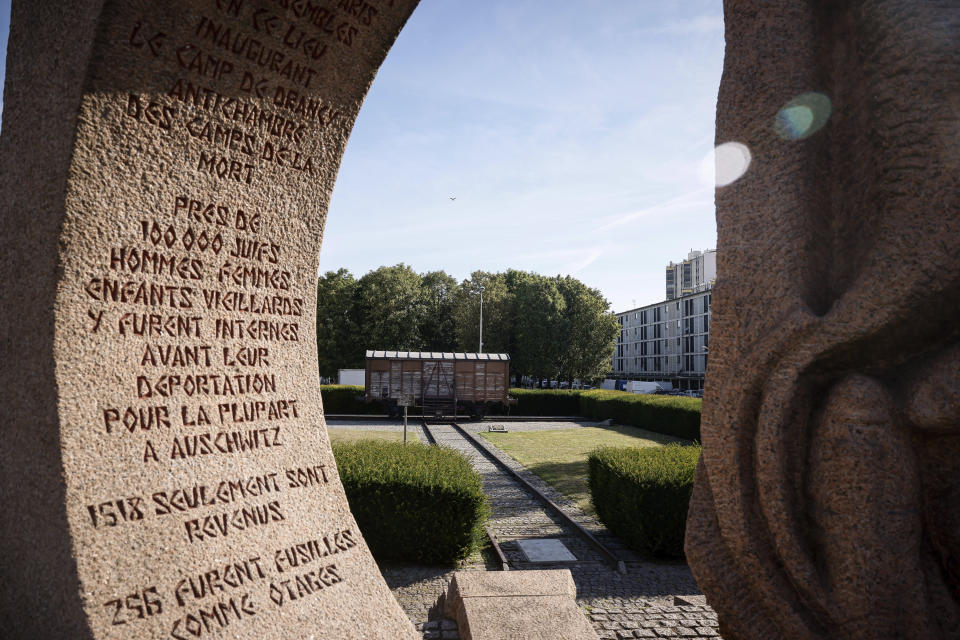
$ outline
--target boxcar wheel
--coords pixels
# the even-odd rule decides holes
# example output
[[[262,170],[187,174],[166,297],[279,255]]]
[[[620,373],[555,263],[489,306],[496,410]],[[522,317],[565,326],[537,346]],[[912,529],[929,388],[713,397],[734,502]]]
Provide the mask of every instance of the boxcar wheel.
[[[394,418],[398,418],[402,416],[402,409],[396,404],[392,402],[384,402],[385,407],[387,416],[392,419]]]
[[[485,416],[487,412],[488,408],[486,403],[477,405],[473,408],[472,415],[473,420],[482,420]]]

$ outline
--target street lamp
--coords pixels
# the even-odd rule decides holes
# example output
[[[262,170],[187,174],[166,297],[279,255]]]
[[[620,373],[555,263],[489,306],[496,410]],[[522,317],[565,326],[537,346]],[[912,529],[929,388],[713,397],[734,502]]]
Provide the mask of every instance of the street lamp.
[[[479,344],[478,353],[483,353],[483,342],[482,338],[483,326],[483,295],[484,289],[483,285],[479,285],[480,297],[480,307],[479,330]]]

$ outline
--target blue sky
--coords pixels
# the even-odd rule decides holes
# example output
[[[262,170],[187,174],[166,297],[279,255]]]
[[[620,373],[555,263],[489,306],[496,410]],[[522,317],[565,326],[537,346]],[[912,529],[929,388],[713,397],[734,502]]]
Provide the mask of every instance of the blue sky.
[[[357,274],[382,264],[406,262],[419,271],[442,269],[461,279],[477,268],[495,271],[513,267],[551,275],[568,273],[601,290],[617,311],[657,301],[664,297],[664,265],[696,249],[716,247],[712,176],[703,166],[713,147],[715,107],[724,51],[721,1],[587,0],[423,0],[390,52],[358,117],[333,195],[321,259],[321,270],[346,266]]]
[[[378,266],[406,262],[419,272],[442,269],[461,280],[474,270],[525,269],[548,275],[571,274],[601,291],[618,311],[657,301],[664,296],[664,264],[684,258],[689,250],[716,247],[712,158],[715,106],[723,55],[722,0],[422,0],[384,63],[360,113],[347,148],[333,196],[320,261],[321,272],[345,266],[358,275]],[[2,43],[5,55],[10,0],[0,0]]]

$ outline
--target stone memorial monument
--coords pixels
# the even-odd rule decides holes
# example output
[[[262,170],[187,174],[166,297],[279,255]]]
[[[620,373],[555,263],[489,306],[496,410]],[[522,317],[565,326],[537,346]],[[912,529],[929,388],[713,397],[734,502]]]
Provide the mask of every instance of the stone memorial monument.
[[[317,261],[329,198],[348,134],[377,69],[417,0],[19,0],[13,4],[0,155],[3,212],[0,233],[3,442],[0,446],[0,576],[0,638],[135,639],[234,638],[393,639],[418,636],[387,588],[351,514],[333,462],[320,402],[314,333]]]
[[[576,603],[576,585],[569,569],[555,570],[530,570],[497,572],[459,571],[454,573],[447,592],[440,597],[437,604],[447,618],[457,621],[461,640],[599,640],[599,636]]]
[[[741,178],[717,191],[719,263],[702,430],[703,451],[687,527],[687,557],[699,585],[718,612],[724,639],[789,639],[960,638],[960,179],[960,4],[955,0],[854,3],[726,0],[726,61],[718,100],[717,143],[738,144],[749,164]]]

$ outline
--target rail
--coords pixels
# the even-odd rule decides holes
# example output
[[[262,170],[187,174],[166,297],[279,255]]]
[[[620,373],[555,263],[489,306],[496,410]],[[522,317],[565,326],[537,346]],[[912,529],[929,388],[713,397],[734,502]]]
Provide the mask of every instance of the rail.
[[[509,571],[509,563],[498,542],[495,535],[488,526],[484,526],[484,529],[491,544],[501,564],[501,570],[505,571]]]
[[[551,508],[562,520],[576,531],[609,560],[612,566],[619,572],[625,574],[626,568],[624,561],[604,545],[580,524],[574,520],[558,505],[508,465],[501,461],[496,453],[486,444],[456,423],[450,423],[455,429],[489,458],[493,463],[509,473],[512,477],[518,481],[531,493]]]
[[[430,445],[438,445],[437,441],[430,430],[430,429],[426,420],[422,420],[421,427]]]

